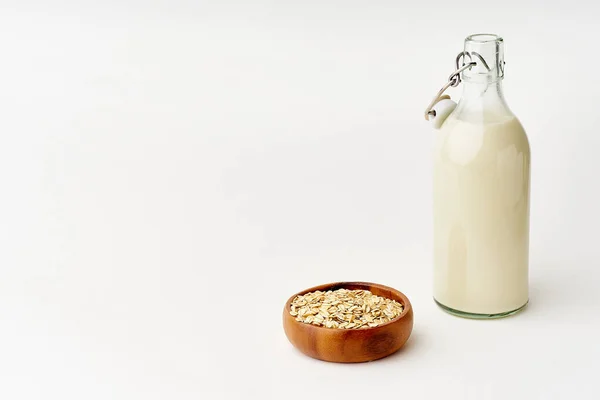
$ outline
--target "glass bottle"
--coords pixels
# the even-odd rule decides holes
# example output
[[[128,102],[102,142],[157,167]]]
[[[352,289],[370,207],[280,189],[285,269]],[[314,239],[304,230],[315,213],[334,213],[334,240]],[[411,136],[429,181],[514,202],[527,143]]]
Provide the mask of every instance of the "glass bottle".
[[[462,72],[463,96],[436,134],[434,155],[434,300],[447,312],[464,317],[479,318],[496,318],[514,314],[526,306],[528,299],[529,196],[530,188],[530,148],[525,131],[504,100],[502,89],[502,80],[504,76],[503,39],[492,34],[476,34],[466,38],[462,60],[477,63]]]

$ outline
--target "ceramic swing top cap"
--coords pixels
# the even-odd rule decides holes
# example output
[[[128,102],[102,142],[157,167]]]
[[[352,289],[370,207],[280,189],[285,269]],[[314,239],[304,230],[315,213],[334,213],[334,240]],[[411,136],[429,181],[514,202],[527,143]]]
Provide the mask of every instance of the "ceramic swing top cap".
[[[409,300],[404,294],[392,288],[382,285],[364,282],[336,282],[307,289],[292,296],[286,302],[283,312],[283,324],[286,335],[291,343],[304,354],[310,357],[326,361],[344,363],[354,363],[372,361],[391,355],[400,349],[407,341],[412,331],[413,325],[413,311]],[[341,288],[352,290],[369,290],[372,294],[397,301],[403,306],[403,311],[398,317],[386,323],[371,328],[359,329],[343,329],[322,327],[296,321],[295,317],[290,314],[291,304],[295,297],[310,292],[336,290]]]
[[[448,98],[446,99],[442,99],[435,104],[432,108],[434,115],[430,116],[429,120],[432,124],[435,129],[440,129],[443,124],[456,107],[457,103],[452,100]]]

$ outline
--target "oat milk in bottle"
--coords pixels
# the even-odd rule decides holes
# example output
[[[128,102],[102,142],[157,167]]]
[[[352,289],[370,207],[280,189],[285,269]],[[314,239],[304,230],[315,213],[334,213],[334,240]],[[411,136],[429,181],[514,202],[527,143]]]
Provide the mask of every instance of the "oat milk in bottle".
[[[462,72],[463,95],[456,107],[436,132],[434,158],[434,299],[444,310],[460,316],[476,318],[495,318],[512,314],[522,309],[528,302],[528,255],[529,233],[530,149],[526,134],[519,121],[508,108],[502,93],[502,80],[504,76],[503,39],[495,35],[479,34],[466,38],[462,63],[476,63]]]

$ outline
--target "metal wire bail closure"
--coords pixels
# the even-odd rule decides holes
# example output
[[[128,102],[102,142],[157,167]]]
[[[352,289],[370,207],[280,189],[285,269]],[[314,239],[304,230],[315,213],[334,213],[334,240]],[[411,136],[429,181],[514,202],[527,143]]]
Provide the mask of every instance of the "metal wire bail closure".
[[[457,87],[461,82],[461,73],[466,70],[478,64],[472,60],[472,56],[470,53],[463,51],[456,56],[456,70],[449,76],[448,81],[438,92],[426,109],[425,112],[425,119],[428,120],[430,116],[435,116],[435,112],[433,108],[442,98],[445,91],[450,87]],[[480,55],[476,53],[471,53],[480,59],[485,67],[489,70],[489,68],[487,64]],[[469,63],[464,63],[464,58],[469,56]],[[463,65],[459,66],[462,58]]]

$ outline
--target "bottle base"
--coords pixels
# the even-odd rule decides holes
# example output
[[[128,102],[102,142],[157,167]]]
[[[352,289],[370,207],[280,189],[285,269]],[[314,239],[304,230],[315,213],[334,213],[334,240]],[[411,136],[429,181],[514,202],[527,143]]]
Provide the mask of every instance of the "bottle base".
[[[528,305],[529,301],[520,307],[511,311],[493,314],[487,314],[471,313],[458,310],[446,306],[439,302],[434,298],[435,303],[443,310],[448,313],[452,315],[464,318],[473,319],[497,319],[507,317],[518,313],[524,309]]]

